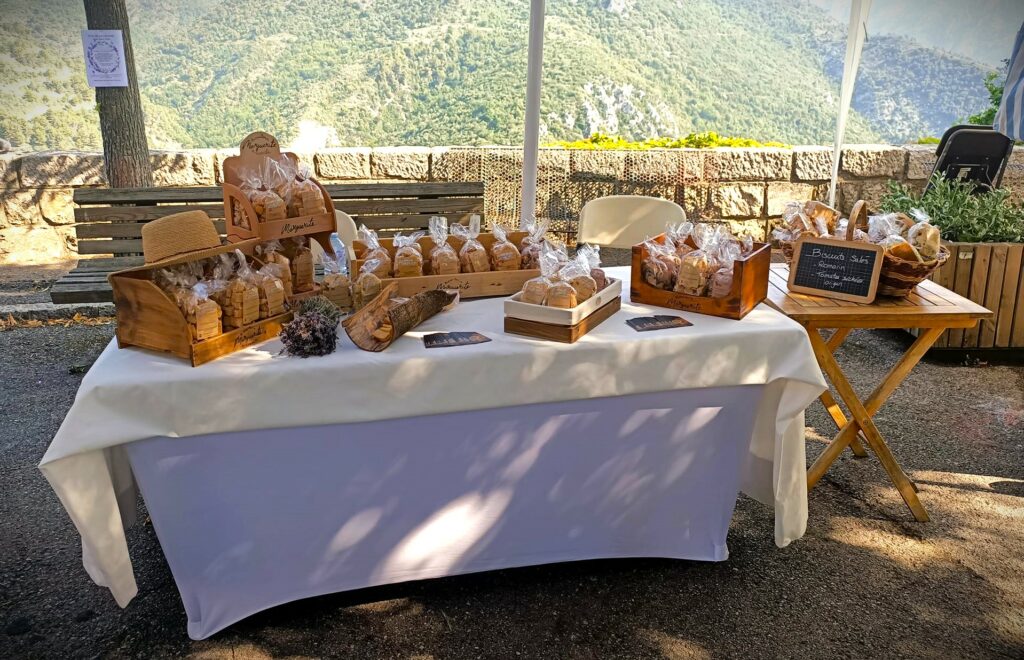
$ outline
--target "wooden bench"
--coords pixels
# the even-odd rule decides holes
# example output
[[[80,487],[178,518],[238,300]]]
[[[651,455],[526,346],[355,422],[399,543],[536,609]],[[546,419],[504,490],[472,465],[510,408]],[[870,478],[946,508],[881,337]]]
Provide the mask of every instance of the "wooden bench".
[[[225,232],[223,198],[220,187],[189,187],[183,188],[106,189],[82,188],[74,192],[76,231],[80,260],[76,268],[51,286],[50,295],[53,303],[111,302],[113,296],[106,277],[109,273],[142,263],[141,228],[145,222],[185,210],[202,210],[215,220],[222,238]],[[431,216],[438,215],[448,218],[450,222],[465,222],[472,213],[483,214],[483,182],[457,183],[432,183],[326,184],[336,209],[351,215],[357,225],[364,224],[384,235],[425,228]]]

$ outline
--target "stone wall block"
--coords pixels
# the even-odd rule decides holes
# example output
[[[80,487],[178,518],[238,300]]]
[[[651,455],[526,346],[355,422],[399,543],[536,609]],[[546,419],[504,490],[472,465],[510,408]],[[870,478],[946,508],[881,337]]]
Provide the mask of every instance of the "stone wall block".
[[[371,150],[367,148],[335,148],[318,151],[314,157],[314,161],[318,178],[329,181],[361,180],[370,178],[370,156]]]
[[[483,173],[482,169],[484,153],[481,149],[450,147],[438,147],[431,151],[430,179],[436,181],[461,182],[478,182],[483,181]]]
[[[846,175],[857,177],[875,177],[902,178],[907,163],[907,153],[903,148],[886,145],[854,145],[843,149],[841,160],[841,172]]]
[[[873,181],[845,181],[838,184],[837,199],[837,207],[844,215],[848,215],[856,201],[863,199],[868,203],[868,212],[873,214],[878,212],[881,199],[887,190],[887,182],[883,179]]]
[[[789,180],[792,171],[793,151],[788,149],[774,148],[719,148],[712,151],[715,179],[721,181],[746,181]]]
[[[679,150],[663,149],[654,149],[639,151],[627,151],[625,157],[625,167],[624,184],[645,186],[660,185],[668,185],[673,186],[679,182],[679,177],[681,157]]]
[[[793,201],[801,202],[812,199],[823,200],[827,195],[828,184],[816,184],[781,182],[768,182],[766,196],[767,216],[776,217],[781,215],[787,203]]]
[[[757,218],[762,216],[764,210],[765,184],[727,184],[712,189],[710,193],[709,209],[712,217],[725,218]]]
[[[370,173],[372,178],[380,179],[426,180],[429,176],[430,149],[423,147],[383,147],[373,149],[370,154]]]
[[[832,151],[831,147],[815,146],[798,146],[793,148],[793,177],[799,181],[828,181],[831,177],[831,170],[833,162]]]
[[[935,145],[910,145],[906,147],[907,155],[907,161],[906,178],[911,180],[922,179],[926,179],[930,176],[936,162]]]
[[[212,154],[199,151],[185,151],[181,152],[163,151],[155,151],[150,153],[150,163],[152,171],[154,186],[178,187],[183,186],[209,186],[215,183],[215,171]]]
[[[102,155],[98,153],[84,152],[40,152],[23,156],[20,160],[20,180],[22,187],[27,188],[104,185],[106,181]]]
[[[49,264],[67,261],[76,257],[77,246],[73,228],[64,226],[57,227],[42,223],[31,225],[7,226],[0,235],[0,266],[9,265],[21,266],[39,264]]]
[[[21,187],[18,174],[20,165],[20,159],[13,154],[0,155],[0,193],[14,191]]]
[[[2,197],[2,204],[4,208],[5,220],[9,226],[19,226],[40,224],[42,220],[38,203],[42,193],[40,189],[34,190],[17,190],[12,192],[4,193]]]
[[[40,217],[51,225],[72,225],[75,221],[72,189],[65,188],[61,189],[43,189],[39,191],[38,202]]]
[[[573,150],[570,154],[570,179],[578,181],[616,182],[624,177],[626,162],[626,152],[618,150]]]

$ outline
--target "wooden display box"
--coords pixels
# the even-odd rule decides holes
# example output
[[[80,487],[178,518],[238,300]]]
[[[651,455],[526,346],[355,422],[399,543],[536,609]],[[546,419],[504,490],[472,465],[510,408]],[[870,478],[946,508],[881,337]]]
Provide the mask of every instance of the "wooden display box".
[[[266,133],[259,132],[248,135],[241,143],[239,156],[227,157],[223,163],[223,174],[224,212],[227,240],[231,243],[257,238],[264,242],[303,236],[318,242],[328,255],[335,254],[328,238],[337,230],[333,204],[328,192],[320,183],[311,178],[323,197],[326,213],[313,215],[302,215],[281,220],[268,222],[259,222],[253,206],[241,188],[242,179],[241,174],[247,170],[258,169],[266,159],[284,156],[297,164],[299,158],[292,152],[281,152],[277,139]]]
[[[229,330],[213,338],[198,341],[194,340],[184,314],[173,299],[151,280],[153,270],[134,270],[110,274],[109,280],[112,288],[117,320],[116,336],[119,348],[134,346],[171,354],[189,360],[194,367],[278,336],[283,325],[292,319],[290,312],[263,319],[243,327]]]
[[[649,285],[642,277],[642,263],[647,254],[646,248],[643,244],[632,246],[630,301],[634,302],[732,319],[741,319],[767,297],[771,256],[769,243],[755,243],[751,253],[735,261],[732,288],[728,296],[720,298],[708,296],[694,296],[661,289]],[[652,239],[660,244],[664,243],[666,235],[662,234]]]
[[[513,271],[492,271],[477,273],[461,273],[453,275],[436,275],[428,274],[418,277],[387,278],[382,281],[386,285],[392,283],[398,284],[396,296],[408,297],[427,290],[458,290],[462,299],[497,296],[506,296],[519,292],[526,281],[540,275],[539,269],[524,269]],[[357,258],[353,263],[351,273],[354,282],[364,261],[363,256],[367,249],[363,241],[355,241],[353,245]],[[430,253],[435,244],[432,238],[424,236],[418,240],[424,256],[424,272],[429,274]],[[395,252],[395,247],[391,238],[380,238],[380,245],[388,251],[393,263]],[[478,239],[489,253],[494,241],[493,235],[489,233],[481,233]],[[508,232],[508,239],[517,246],[528,233],[520,231]],[[464,242],[460,239],[450,235],[446,241],[458,252]]]
[[[622,280],[610,279],[608,285],[588,300],[570,309],[564,309],[526,303],[518,300],[518,294],[505,302],[504,332],[527,336],[539,339],[569,343],[573,343],[616,313],[621,307]]]

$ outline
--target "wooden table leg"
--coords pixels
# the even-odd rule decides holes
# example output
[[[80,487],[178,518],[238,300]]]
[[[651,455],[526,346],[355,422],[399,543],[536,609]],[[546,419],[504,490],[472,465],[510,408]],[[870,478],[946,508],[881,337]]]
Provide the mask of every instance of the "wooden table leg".
[[[838,431],[848,424],[847,418],[833,396],[830,390],[826,390],[818,397],[836,425]],[[851,328],[837,328],[825,343],[833,354],[852,330]],[[861,458],[867,457],[867,453],[858,437],[854,437],[850,443],[850,447],[856,457]],[[808,328],[809,332],[816,331]]]
[[[869,415],[873,416],[914,367],[943,332],[944,328],[926,328],[887,374],[866,400],[864,406]],[[808,487],[812,488],[821,478],[832,464],[861,429],[854,421],[842,426],[839,433],[819,456],[808,470]]]
[[[913,485],[897,463],[874,423],[868,410],[860,400],[823,339],[817,332],[809,332],[809,337],[819,364],[834,385],[840,397],[850,410],[855,422],[846,425],[828,449],[835,445],[841,450],[844,445],[838,441],[845,436],[846,445],[854,437],[857,426],[863,432],[868,443],[918,522],[928,522],[929,516],[918,498]],[[872,396],[876,411],[942,331],[930,328],[923,333],[897,364],[883,383],[878,386]],[[919,352],[919,344],[928,344]]]

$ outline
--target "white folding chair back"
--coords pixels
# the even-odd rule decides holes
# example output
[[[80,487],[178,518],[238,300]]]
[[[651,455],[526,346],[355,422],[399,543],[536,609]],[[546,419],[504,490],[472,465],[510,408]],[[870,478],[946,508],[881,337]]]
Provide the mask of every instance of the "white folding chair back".
[[[339,210],[335,210],[337,230],[338,236],[344,244],[348,253],[348,260],[350,264],[356,257],[354,250],[354,241],[357,240],[357,228],[355,223],[351,216],[346,213]]]
[[[668,225],[687,220],[684,209],[671,201],[653,197],[620,195],[600,198],[589,201],[581,210],[577,241],[613,248],[630,248],[648,237],[663,233]]]

